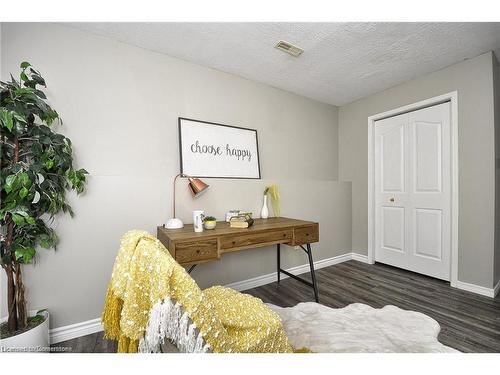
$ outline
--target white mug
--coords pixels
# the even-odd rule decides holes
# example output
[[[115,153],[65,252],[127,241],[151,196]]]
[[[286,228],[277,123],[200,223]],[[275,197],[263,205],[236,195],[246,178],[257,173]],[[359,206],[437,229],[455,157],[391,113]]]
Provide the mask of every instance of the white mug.
[[[204,211],[202,210],[196,210],[194,211],[193,212],[193,220],[194,232],[203,232],[203,219],[205,215]]]

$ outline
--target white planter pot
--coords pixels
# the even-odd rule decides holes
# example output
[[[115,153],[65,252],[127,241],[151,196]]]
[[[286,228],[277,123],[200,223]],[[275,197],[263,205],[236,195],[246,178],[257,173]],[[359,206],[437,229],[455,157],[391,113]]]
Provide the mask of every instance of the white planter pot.
[[[41,313],[45,316],[45,320],[40,324],[33,328],[20,334],[3,339],[0,339],[0,352],[5,352],[9,351],[16,352],[36,352],[49,351],[50,347],[49,342],[49,313],[45,311]],[[29,312],[29,316],[35,316],[38,311],[34,310]],[[2,323],[7,321],[7,316],[1,320]]]

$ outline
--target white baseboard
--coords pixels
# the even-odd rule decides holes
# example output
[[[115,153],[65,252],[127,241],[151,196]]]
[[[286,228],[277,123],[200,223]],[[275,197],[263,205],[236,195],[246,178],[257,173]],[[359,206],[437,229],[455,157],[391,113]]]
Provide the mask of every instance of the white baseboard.
[[[356,253],[352,252],[354,253],[351,253],[352,257],[352,259],[357,261],[369,264],[371,263],[368,261],[368,257],[369,256]]]
[[[500,283],[496,283],[498,284],[493,288],[489,288],[477,285],[464,282],[460,281],[457,280],[455,287],[463,290],[478,294],[489,297],[494,298],[498,292],[500,288]]]
[[[232,283],[225,285],[227,287],[240,291],[242,291],[250,289],[277,281],[277,276],[276,271],[268,274],[259,276],[253,278]],[[352,253],[346,253],[346,254],[324,259],[314,262],[314,267],[316,270],[333,265],[347,261],[352,259]],[[287,271],[295,275],[298,275],[304,273],[309,272],[309,264],[304,264],[299,266],[298,266],[287,269]],[[282,274],[281,279],[289,278],[287,275]]]
[[[493,289],[493,297],[496,297],[497,295],[500,291],[500,280],[495,286]]]
[[[101,318],[96,318],[94,319],[74,324],[52,329],[49,332],[50,339],[50,343],[53,344],[79,337],[102,331],[103,330],[101,322]]]

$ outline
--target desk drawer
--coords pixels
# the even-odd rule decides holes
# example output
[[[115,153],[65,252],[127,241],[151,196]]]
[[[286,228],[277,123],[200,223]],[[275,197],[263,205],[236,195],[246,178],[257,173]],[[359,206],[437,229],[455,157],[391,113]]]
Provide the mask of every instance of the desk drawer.
[[[298,245],[317,242],[319,241],[319,230],[318,225],[313,225],[299,228],[295,228],[294,233],[294,245]]]
[[[287,240],[291,240],[293,236],[293,231],[291,230],[279,230],[266,232],[244,233],[223,236],[220,240],[221,250],[226,250],[230,249],[256,246],[264,246],[269,243],[288,242]]]
[[[218,258],[217,243],[217,239],[208,239],[203,241],[181,242],[176,243],[175,254],[175,258],[178,263],[190,263],[199,261],[210,260],[214,260]]]

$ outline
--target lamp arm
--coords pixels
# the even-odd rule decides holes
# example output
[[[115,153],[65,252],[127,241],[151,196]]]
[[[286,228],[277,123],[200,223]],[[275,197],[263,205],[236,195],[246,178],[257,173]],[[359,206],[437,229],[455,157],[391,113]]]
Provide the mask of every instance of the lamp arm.
[[[179,177],[185,177],[186,175],[182,173],[180,173],[176,175],[173,182],[173,217],[176,218],[176,182]]]

